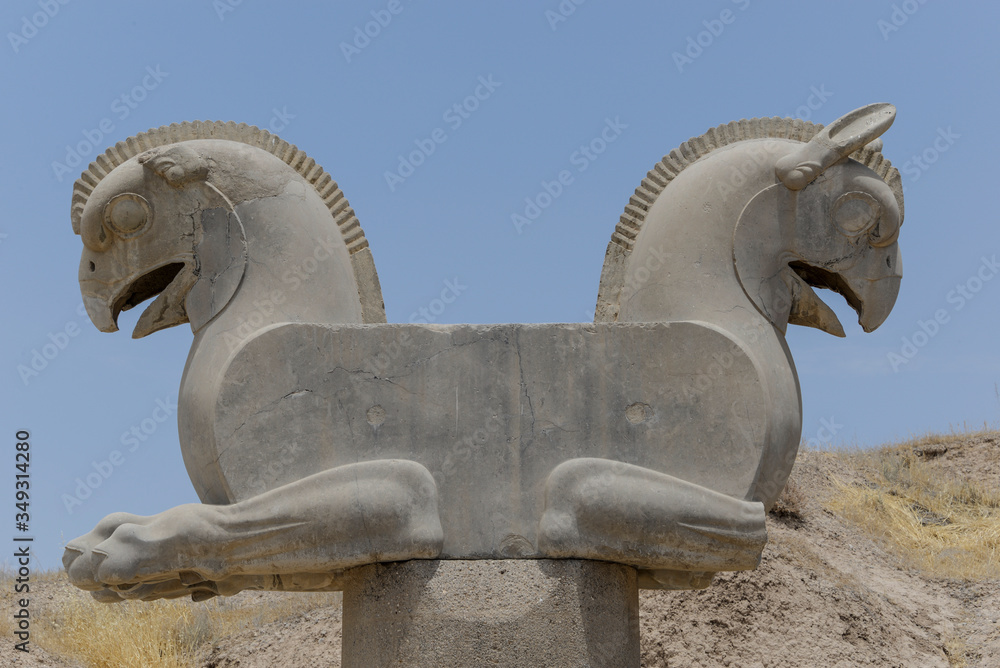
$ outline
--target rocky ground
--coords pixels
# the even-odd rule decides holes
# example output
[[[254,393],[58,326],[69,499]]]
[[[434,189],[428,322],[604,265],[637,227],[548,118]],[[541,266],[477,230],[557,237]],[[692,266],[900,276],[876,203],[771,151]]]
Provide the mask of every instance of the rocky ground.
[[[769,517],[769,543],[758,571],[720,575],[709,589],[695,592],[640,592],[642,666],[730,666],[739,668],[885,666],[915,667],[956,666],[1000,667],[1000,581],[974,583],[925,577],[914,571],[861,532],[826,509],[831,476],[851,477],[842,457],[808,451],[800,456],[792,477],[803,496],[799,504],[800,517]],[[191,665],[212,668],[339,665],[341,626],[339,606],[328,606],[205,643]],[[994,432],[957,440],[926,455],[942,471],[997,488],[1000,482],[1000,434]],[[47,654],[37,646],[29,656],[13,652],[9,639],[0,648],[0,665],[61,667],[79,665]],[[77,593],[57,578],[39,593],[35,615]],[[246,605],[268,605],[273,594],[254,594],[247,598]]]

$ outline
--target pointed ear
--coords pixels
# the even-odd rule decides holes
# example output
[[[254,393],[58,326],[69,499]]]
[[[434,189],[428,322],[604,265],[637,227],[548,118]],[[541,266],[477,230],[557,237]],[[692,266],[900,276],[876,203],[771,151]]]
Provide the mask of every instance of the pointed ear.
[[[206,180],[209,169],[208,162],[200,155],[191,148],[180,143],[149,150],[137,157],[138,162],[166,180],[171,186],[178,188],[189,182],[199,180]]]
[[[891,126],[897,112],[893,105],[885,103],[876,103],[852,111],[833,122],[797,150],[779,159],[775,166],[776,175],[790,190],[801,190],[828,168],[853,152],[874,141]]]

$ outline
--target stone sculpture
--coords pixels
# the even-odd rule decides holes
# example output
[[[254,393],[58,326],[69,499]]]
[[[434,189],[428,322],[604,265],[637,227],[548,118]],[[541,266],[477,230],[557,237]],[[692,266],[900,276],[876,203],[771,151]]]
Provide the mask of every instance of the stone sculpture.
[[[179,395],[180,440],[187,470],[203,504],[181,506],[151,517],[113,514],[65,548],[70,581],[105,601],[191,596],[196,600],[249,588],[312,591],[343,588],[349,569],[369,564],[418,560],[591,559],[635,568],[640,588],[707,587],[716,571],[754,569],[766,541],[765,510],[776,501],[789,474],[802,431],[798,379],[783,335],[789,322],[844,336],[841,324],[812,288],[836,291],[855,309],[866,332],[880,326],[894,305],[902,272],[897,238],[904,214],[900,175],[882,155],[879,139],[896,115],[892,105],[874,104],[850,113],[828,126],[770,117],[721,125],[673,150],[650,171],[628,203],[607,250],[594,323],[539,325],[387,325],[372,255],[356,217],[335,182],[304,153],[267,132],[245,125],[199,122],[162,127],[123,141],[98,158],[74,186],[72,225],[85,243],[79,277],[87,312],[100,331],[115,331],[118,314],[156,295],[137,323],[134,338],[189,321],[195,336]]]

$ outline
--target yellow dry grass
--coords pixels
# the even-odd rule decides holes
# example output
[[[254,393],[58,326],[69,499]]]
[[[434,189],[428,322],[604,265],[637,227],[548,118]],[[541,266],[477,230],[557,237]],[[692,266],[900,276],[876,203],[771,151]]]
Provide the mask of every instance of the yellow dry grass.
[[[339,594],[284,596],[280,602],[254,605],[235,605],[220,598],[194,605],[188,600],[103,604],[84,596],[72,597],[55,609],[50,610],[35,623],[33,636],[37,644],[52,654],[69,658],[90,668],[146,668],[153,666],[168,668],[189,668],[203,644],[249,628],[256,628],[274,621],[300,614],[312,608],[339,602]]]
[[[963,639],[956,637],[950,637],[946,639],[942,648],[947,658],[950,668],[968,668],[968,647],[966,643]]]
[[[851,483],[834,477],[834,493],[829,502],[830,508],[881,541],[906,564],[930,576],[976,581],[1000,578],[1000,490],[986,488],[972,481],[960,479],[943,471],[928,460],[940,452],[948,442],[975,437],[980,434],[964,434],[960,437],[931,434],[923,437],[873,450],[856,450],[844,453],[841,458],[851,471]]]

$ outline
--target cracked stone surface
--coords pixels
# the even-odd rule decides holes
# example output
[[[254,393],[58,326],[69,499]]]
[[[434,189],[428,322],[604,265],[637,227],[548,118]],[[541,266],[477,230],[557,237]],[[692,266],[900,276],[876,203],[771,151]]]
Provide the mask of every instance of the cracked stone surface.
[[[406,459],[421,463],[435,477],[445,538],[442,558],[495,558],[536,555],[538,523],[545,506],[545,481],[556,465],[575,458],[598,458],[661,472],[737,499],[749,499],[767,434],[774,428],[758,370],[736,341],[709,327],[691,323],[629,324],[325,326],[293,323],[271,329],[248,342],[226,367],[214,411],[215,474],[225,481],[234,502],[248,499],[322,470],[369,460]],[[609,469],[604,478],[595,473],[594,493],[611,490],[621,471]],[[711,375],[706,362],[718,358],[728,365],[727,379]],[[385,417],[373,425],[368,415],[377,408]],[[631,406],[645,405],[639,417]],[[310,364],[299,362],[308,351]]]

